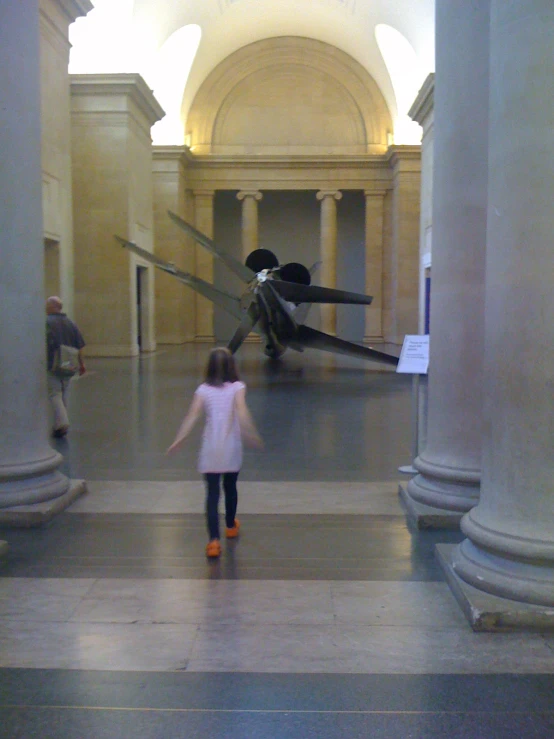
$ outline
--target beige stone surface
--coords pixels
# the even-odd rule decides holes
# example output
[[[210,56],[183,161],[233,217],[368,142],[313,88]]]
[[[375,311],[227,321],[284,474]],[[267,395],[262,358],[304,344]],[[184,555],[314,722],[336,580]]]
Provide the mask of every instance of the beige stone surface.
[[[425,281],[426,271],[431,265],[432,233],[432,205],[433,183],[434,139],[434,74],[430,74],[421,89],[409,113],[412,118],[422,126],[421,163],[420,235],[420,266],[419,289],[419,333],[424,333],[425,319]]]
[[[262,200],[263,194],[258,190],[241,190],[237,195],[238,200],[242,202],[241,215],[241,244],[242,256],[244,260],[253,251],[259,248],[259,230],[258,207],[258,202]]]
[[[159,257],[174,264],[181,270],[195,274],[194,242],[168,218],[167,210],[175,212],[191,223],[193,219],[193,203],[190,194],[187,190],[183,160],[184,147],[153,147],[153,193],[155,253]],[[178,344],[194,340],[196,333],[196,298],[193,290],[186,287],[173,277],[157,270],[155,278],[156,322],[156,341],[161,344]]]
[[[45,524],[65,510],[88,490],[84,480],[70,480],[68,489],[64,494],[42,503],[5,507],[0,509],[0,525],[14,527],[25,528],[38,527]],[[0,546],[0,556],[2,551]]]
[[[70,45],[68,38],[68,28],[70,23],[90,10],[93,5],[87,0],[76,2],[62,2],[58,0],[40,0],[40,37],[42,180],[43,212],[43,232],[45,247],[45,294],[61,296],[68,314],[73,312],[73,238],[71,170],[71,140],[68,66]]]
[[[196,228],[210,238],[213,238],[214,224],[214,192],[210,190],[194,190],[194,216]],[[214,310],[213,303],[200,295],[196,293],[196,340],[211,343],[214,339]],[[212,255],[202,246],[196,243],[195,252],[196,276],[213,285],[214,268]]]
[[[365,293],[374,297],[370,306],[366,308],[365,332],[364,339],[366,343],[383,340],[382,312],[383,302],[383,257],[384,235],[384,201],[385,191],[365,190]]]
[[[317,198],[321,202],[320,219],[320,241],[321,279],[324,286],[336,289],[337,257],[337,201],[342,199],[342,193],[338,191],[330,191],[322,190],[317,193]],[[323,303],[320,307],[321,322],[320,324],[322,331],[331,335],[336,335],[336,305]]]
[[[393,187],[393,171],[386,155],[349,155],[345,154],[325,155],[302,154],[292,155],[208,155],[187,151],[185,157],[187,185],[190,189],[236,190],[318,190],[371,189],[381,191]],[[420,147],[410,147],[415,150]]]
[[[194,99],[187,118],[186,130],[193,152],[200,154],[280,154],[384,154],[387,146],[387,135],[392,129],[391,119],[383,95],[368,72],[352,58],[337,48],[313,39],[297,37],[279,37],[263,40],[243,47],[223,60],[204,81]]]
[[[419,261],[420,182],[421,164],[420,147],[399,146],[389,149],[389,159],[393,172],[393,185],[387,207],[386,215],[389,219],[385,226],[384,268],[383,273],[383,326],[385,342],[402,343],[404,335],[417,333],[417,317]]]
[[[141,266],[143,307],[141,315],[143,350],[155,349],[154,324],[154,283],[153,268],[117,246],[113,236],[117,234],[132,241],[149,251],[153,250],[152,159],[150,129],[154,122],[162,117],[164,113],[139,75],[116,75],[73,75],[71,81],[73,180],[73,205],[76,248],[75,261],[76,320],[87,339],[87,353],[94,355],[133,355],[138,353],[137,268]]]
[[[437,547],[437,558],[445,574],[446,579],[454,595],[473,630],[477,632],[495,632],[534,631],[546,633],[554,631],[554,610],[550,607],[541,606],[526,602],[500,597],[490,592],[478,589],[460,578],[456,571],[456,545],[440,544]]]

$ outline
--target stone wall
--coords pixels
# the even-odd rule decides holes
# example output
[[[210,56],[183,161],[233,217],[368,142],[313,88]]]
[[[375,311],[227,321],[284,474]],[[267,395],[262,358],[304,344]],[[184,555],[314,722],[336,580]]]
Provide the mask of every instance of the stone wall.
[[[74,75],[71,79],[73,179],[73,207],[76,249],[75,260],[76,318],[87,339],[87,352],[92,355],[125,356],[138,354],[138,322],[142,319],[142,349],[147,351],[155,348],[154,321],[154,269],[117,245],[114,234],[130,240],[149,251],[153,250],[152,152],[150,128],[164,113],[139,75],[122,74],[118,75]],[[137,309],[137,267],[141,267],[143,307],[140,316]]]
[[[433,180],[434,138],[434,73],[426,79],[410,111],[410,116],[422,126],[423,132],[421,150],[421,172],[420,233],[420,264],[419,287],[419,333],[423,333],[425,326],[425,284],[426,274],[431,267],[432,227],[432,202]]]
[[[189,222],[194,221],[191,195],[185,188],[185,175],[183,163],[184,147],[154,147],[153,164],[154,228],[155,249],[157,256],[176,265],[181,270],[195,274],[194,243],[168,218],[167,211],[171,210]],[[157,270],[155,279],[156,319],[156,334],[157,342],[165,344],[178,344],[194,340],[196,320],[196,304],[194,291],[169,275]]]
[[[78,17],[85,14],[93,8],[89,0],[65,2],[58,0],[40,0],[40,58],[41,92],[42,182],[43,206],[43,232],[45,248],[45,272],[44,279],[46,295],[56,294],[60,296],[68,313],[72,313],[74,293],[73,278],[73,239],[71,177],[71,143],[69,78],[68,69],[69,55],[68,26]]]

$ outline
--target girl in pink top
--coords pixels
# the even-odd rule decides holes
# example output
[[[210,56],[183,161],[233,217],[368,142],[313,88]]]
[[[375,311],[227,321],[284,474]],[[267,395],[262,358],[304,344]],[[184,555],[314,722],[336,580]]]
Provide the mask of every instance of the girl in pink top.
[[[239,379],[233,355],[228,349],[217,348],[210,351],[205,374],[205,381],[196,390],[190,408],[182,422],[174,441],[166,452],[174,452],[186,438],[203,412],[206,418],[199,457],[198,469],[204,476],[207,490],[206,503],[206,514],[209,537],[206,553],[208,557],[219,557],[221,553],[218,506],[220,493],[220,479],[222,475],[225,500],[226,538],[237,538],[240,524],[236,518],[237,500],[237,479],[242,463],[243,440],[250,446],[262,449],[263,443],[254,425],[245,400],[246,386]]]

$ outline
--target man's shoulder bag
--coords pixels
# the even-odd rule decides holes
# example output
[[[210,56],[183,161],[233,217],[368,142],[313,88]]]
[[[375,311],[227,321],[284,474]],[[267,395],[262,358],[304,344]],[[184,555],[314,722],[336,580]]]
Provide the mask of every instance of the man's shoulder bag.
[[[72,377],[79,372],[79,361],[78,359],[79,349],[65,344],[61,344],[56,351],[54,355],[54,360],[52,368],[53,373],[60,377]]]

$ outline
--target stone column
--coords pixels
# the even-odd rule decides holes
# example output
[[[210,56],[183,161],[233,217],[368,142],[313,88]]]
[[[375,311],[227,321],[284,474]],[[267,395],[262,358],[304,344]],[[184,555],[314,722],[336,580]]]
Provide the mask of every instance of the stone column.
[[[2,317],[0,336],[0,507],[0,522],[9,523],[19,514],[5,510],[15,506],[27,506],[55,500],[60,507],[71,493],[70,481],[58,469],[63,459],[48,443],[48,416],[45,355],[44,257],[42,216],[39,21],[39,0],[20,0],[2,4],[2,21],[0,25],[0,65],[3,70],[3,82],[0,88],[2,170],[0,176],[0,252],[2,259],[0,274],[0,310]],[[32,523],[33,512],[28,511],[27,524]]]
[[[554,6],[550,0],[491,0],[490,128],[484,381],[483,464],[481,502],[464,517],[461,528],[468,538],[451,555],[452,583],[462,585],[462,603],[475,629],[527,626],[554,628],[554,496],[553,492],[554,384],[554,292],[552,282],[554,177],[554,78],[552,74],[552,39],[554,35]]]
[[[364,341],[368,343],[383,340],[382,318],[382,292],[384,204],[385,191],[365,190],[365,292],[374,297],[371,305],[366,309],[365,330]]]
[[[237,195],[237,199],[242,202],[242,251],[243,261],[253,251],[258,248],[258,203],[263,197],[262,193],[256,190],[248,191],[242,190]]]
[[[195,227],[208,237],[213,238],[214,222],[214,190],[194,190]],[[214,342],[214,307],[212,302],[196,293],[196,340],[203,342]],[[212,255],[202,246],[196,243],[195,248],[196,269],[195,275],[208,282],[213,284],[214,269]]]
[[[332,191],[321,190],[317,194],[317,199],[321,201],[320,232],[321,283],[325,287],[336,288],[337,259],[337,201],[342,198],[342,193],[336,190]],[[336,335],[336,306],[321,304],[321,330],[331,335]]]
[[[435,134],[434,147],[432,292],[430,326],[430,358],[428,398],[428,433],[426,447],[413,463],[419,473],[401,493],[410,518],[420,527],[458,527],[461,517],[478,502],[481,464],[484,294],[487,185],[488,69],[490,0],[477,0],[471,3],[457,0],[450,3],[438,3],[436,8],[437,68],[435,79]]]

